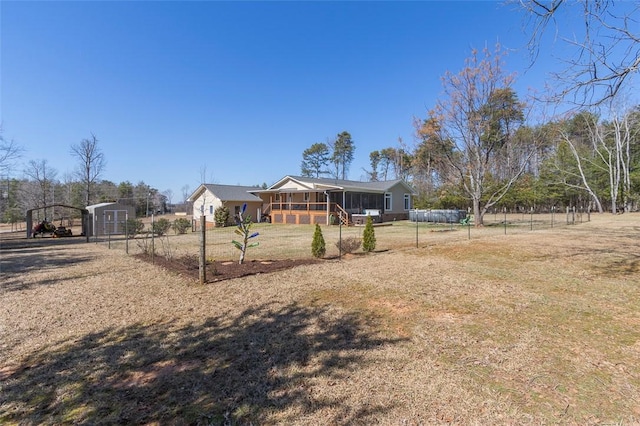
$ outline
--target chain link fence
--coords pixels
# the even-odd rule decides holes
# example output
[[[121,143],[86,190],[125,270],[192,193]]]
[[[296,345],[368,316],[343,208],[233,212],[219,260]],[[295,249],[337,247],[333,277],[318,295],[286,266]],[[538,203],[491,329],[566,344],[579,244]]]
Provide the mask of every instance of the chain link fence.
[[[512,213],[495,211],[485,214],[483,226],[476,228],[473,217],[444,216],[446,220],[430,221],[424,211],[411,210],[409,220],[375,224],[376,252],[413,247],[425,247],[450,242],[524,233],[565,228],[590,221],[590,213],[576,209],[569,209],[561,212],[553,211],[543,213],[529,212]],[[144,229],[135,235],[111,234],[91,237],[91,241],[111,249],[123,250],[132,255],[143,253],[170,258],[179,258],[183,256],[198,256],[202,238],[198,221],[184,234],[177,234],[171,229],[162,235],[151,232],[153,217],[144,222]],[[315,225],[302,225],[254,223],[251,232],[259,232],[258,236],[253,239],[258,245],[247,250],[246,259],[299,259],[312,257],[311,246]],[[208,222],[204,233],[206,258],[210,260],[237,260],[240,253],[231,241],[240,239],[235,226],[215,227]],[[346,254],[341,248],[346,240],[362,240],[364,225],[346,226],[337,224],[320,226],[326,246],[326,258],[339,258]],[[360,248],[353,253],[363,252]]]

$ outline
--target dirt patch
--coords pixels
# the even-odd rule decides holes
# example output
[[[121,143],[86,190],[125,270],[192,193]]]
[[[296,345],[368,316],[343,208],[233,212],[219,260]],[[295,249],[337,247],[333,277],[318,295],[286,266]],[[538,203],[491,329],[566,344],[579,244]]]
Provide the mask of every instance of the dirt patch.
[[[321,260],[315,259],[282,259],[278,260],[252,260],[246,261],[240,265],[237,260],[211,261],[207,261],[206,268],[206,282],[211,283],[254,275],[261,274],[265,274],[292,268],[303,265],[313,264],[321,262]],[[185,256],[168,259],[162,256],[156,256],[152,257],[146,254],[141,254],[134,256],[139,259],[159,266],[171,272],[194,280],[199,281],[199,259],[195,256]]]

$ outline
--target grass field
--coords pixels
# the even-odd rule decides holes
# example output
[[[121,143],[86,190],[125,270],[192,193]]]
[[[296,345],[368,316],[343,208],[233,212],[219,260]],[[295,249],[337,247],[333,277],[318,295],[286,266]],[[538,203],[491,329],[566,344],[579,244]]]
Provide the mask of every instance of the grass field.
[[[550,214],[510,214],[506,216],[506,228],[504,214],[487,214],[485,218],[486,226],[480,228],[451,224],[418,223],[406,221],[391,222],[375,228],[378,251],[404,248],[421,247],[448,242],[482,239],[495,236],[510,235],[542,230],[556,232],[567,226],[567,217],[563,214],[555,214],[553,218]],[[314,225],[299,225],[256,223],[251,230],[261,233],[255,240],[260,245],[247,251],[247,259],[294,259],[311,257],[311,243],[314,230]],[[153,243],[158,254],[176,256],[199,254],[200,231],[189,232],[185,235],[176,235],[170,230],[166,236],[154,239]],[[234,232],[235,226],[207,229],[206,242],[207,257],[219,260],[227,260],[237,258],[239,254],[230,241],[240,238]],[[364,227],[355,227],[321,226],[327,247],[327,257],[337,257],[339,253],[336,243],[342,238],[356,237],[361,238]],[[109,242],[106,236],[98,237],[98,243],[105,245],[117,250],[125,250],[125,243],[122,236],[112,236]],[[151,245],[151,239],[138,236],[133,240],[129,240],[129,253],[139,253],[144,246],[148,249]],[[587,214],[570,218],[577,225],[587,222]],[[150,218],[145,218],[146,227],[150,228]]]
[[[475,230],[435,228],[419,229],[419,248],[415,247],[415,224],[401,223],[376,229],[379,252],[278,272],[202,286],[124,254],[117,240],[110,251],[103,242],[3,247],[0,259],[0,423],[5,424],[322,424],[636,424],[640,422],[640,214],[595,216],[582,224],[529,231],[525,223],[504,230],[498,226]],[[308,256],[311,239],[310,227],[283,234],[273,225],[261,225],[260,245],[247,257]],[[170,237],[172,251],[192,251],[198,235]],[[328,248],[337,238],[335,228],[324,228]],[[232,248],[224,234],[218,240]]]

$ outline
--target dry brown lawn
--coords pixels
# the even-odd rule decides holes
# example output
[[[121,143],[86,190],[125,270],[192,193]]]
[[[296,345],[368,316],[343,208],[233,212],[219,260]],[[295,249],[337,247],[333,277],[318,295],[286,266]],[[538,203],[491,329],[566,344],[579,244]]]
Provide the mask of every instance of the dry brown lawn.
[[[505,235],[487,230],[468,241],[463,232],[435,233],[418,248],[396,248],[384,232],[411,237],[411,227],[402,225],[376,230],[383,251],[201,286],[186,278],[102,245],[73,240],[13,247],[2,245],[0,258],[0,424],[390,424],[640,424],[640,214],[616,216],[592,216],[592,221],[574,226]]]

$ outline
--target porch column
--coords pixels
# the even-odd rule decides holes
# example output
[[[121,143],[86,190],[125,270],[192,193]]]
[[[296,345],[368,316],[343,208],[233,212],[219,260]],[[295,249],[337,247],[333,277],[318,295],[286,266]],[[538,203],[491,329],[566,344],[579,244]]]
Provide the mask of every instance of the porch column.
[[[330,199],[329,195],[325,190],[326,206],[326,225],[330,225]]]

